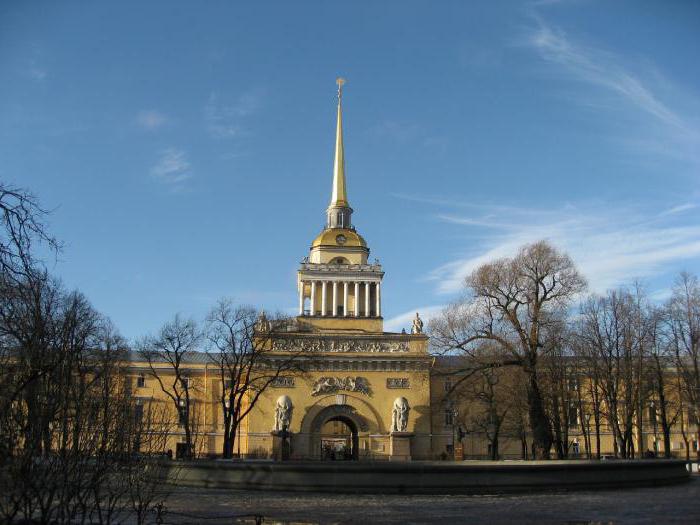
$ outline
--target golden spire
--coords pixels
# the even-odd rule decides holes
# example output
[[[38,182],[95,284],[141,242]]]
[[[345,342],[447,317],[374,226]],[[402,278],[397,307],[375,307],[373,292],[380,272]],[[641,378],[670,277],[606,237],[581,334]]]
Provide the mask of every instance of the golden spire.
[[[335,156],[334,164],[332,196],[330,206],[333,207],[349,207],[346,190],[344,152],[342,128],[342,87],[346,80],[342,78],[338,78],[336,82],[338,86],[337,127],[336,133]]]

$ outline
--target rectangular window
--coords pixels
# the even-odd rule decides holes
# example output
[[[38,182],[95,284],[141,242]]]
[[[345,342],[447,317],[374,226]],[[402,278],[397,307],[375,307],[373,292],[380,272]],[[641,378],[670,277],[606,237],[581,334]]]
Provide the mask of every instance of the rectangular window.
[[[444,412],[444,416],[445,426],[452,426],[454,423],[454,413],[452,408],[446,408]]]
[[[140,402],[136,402],[138,403],[134,406],[134,419],[136,424],[139,425],[142,423],[143,419],[143,406]]]
[[[146,384],[144,374],[140,374],[137,378],[137,387],[140,388],[144,388]]]
[[[578,415],[578,411],[577,406],[573,405],[571,405],[568,412],[569,426],[572,427],[576,426],[579,424]]]

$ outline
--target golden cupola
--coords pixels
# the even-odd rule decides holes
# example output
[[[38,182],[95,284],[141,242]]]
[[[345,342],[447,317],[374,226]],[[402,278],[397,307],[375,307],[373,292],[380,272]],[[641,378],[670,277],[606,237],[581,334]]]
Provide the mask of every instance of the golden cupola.
[[[326,223],[324,229],[312,242],[309,256],[304,259],[298,274],[299,304],[299,315],[313,317],[330,317],[343,319],[343,324],[350,319],[369,318],[373,320],[372,327],[381,330],[381,309],[380,288],[383,272],[378,262],[368,264],[369,249],[365,240],[356,231],[352,223],[353,210],[349,203],[345,167],[342,116],[342,89],[345,81],[339,77],[337,81],[338,88],[337,118],[332,190],[330,203],[326,210]]]

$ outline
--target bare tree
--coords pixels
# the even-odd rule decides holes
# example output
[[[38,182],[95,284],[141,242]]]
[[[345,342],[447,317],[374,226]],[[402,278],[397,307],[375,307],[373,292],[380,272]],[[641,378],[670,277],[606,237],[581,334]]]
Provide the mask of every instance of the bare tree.
[[[176,315],[173,320],[165,323],[157,335],[146,338],[139,344],[141,357],[148,363],[150,375],[156,380],[162,391],[172,402],[180,424],[184,428],[185,440],[185,446],[184,457],[189,458],[193,457],[196,451],[193,429],[196,423],[192,409],[193,403],[191,388],[191,379],[188,374],[187,364],[188,358],[197,348],[201,340],[201,333],[195,321],[191,319],[183,319],[180,315]],[[165,369],[168,373],[159,373]]]
[[[582,307],[582,330],[580,336],[591,351],[598,366],[599,385],[604,401],[602,407],[609,425],[615,436],[615,452],[625,458],[635,456],[635,444],[633,440],[635,427],[639,428],[639,411],[647,396],[646,379],[647,350],[649,323],[644,319],[643,304],[637,294],[624,289],[610,291],[605,297],[590,297]]]
[[[250,306],[236,306],[230,299],[221,299],[210,312],[207,318],[207,337],[210,348],[210,358],[217,368],[222,388],[218,396],[223,416],[224,429],[223,458],[233,457],[233,448],[241,423],[254,407],[261,396],[271,384],[288,372],[301,370],[301,352],[293,352],[285,354],[274,352],[271,343],[277,326],[284,325],[285,319],[270,320]]]
[[[553,437],[540,386],[538,361],[546,344],[545,339],[549,329],[565,316],[570,301],[585,288],[585,282],[568,256],[561,253],[542,240],[537,243],[523,247],[515,257],[502,259],[484,265],[475,270],[465,283],[470,294],[468,302],[451,307],[433,323],[431,329],[435,345],[443,351],[460,350],[468,355],[473,353],[479,342],[486,340],[498,345],[502,352],[496,366],[513,365],[520,367],[526,375],[529,422],[533,438],[532,448],[535,459],[549,458]]]
[[[518,391],[520,370],[516,369],[492,368],[484,368],[469,378],[461,388],[454,393],[459,396],[458,400],[469,408],[461,418],[468,433],[476,432],[485,436],[489,446],[489,458],[494,461],[500,458],[500,445],[503,437],[514,436],[519,439],[518,429],[519,423],[517,407],[520,401]]]
[[[672,296],[667,306],[671,348],[675,358],[675,365],[680,376],[683,393],[688,402],[687,413],[696,424],[696,439],[700,444],[700,285],[697,276],[683,272],[678,278],[674,287]],[[697,454],[700,459],[700,445]]]
[[[0,272],[6,279],[27,277],[36,271],[37,260],[34,248],[38,244],[43,244],[56,254],[61,250],[61,243],[49,233],[42,221],[47,214],[47,210],[41,207],[37,199],[29,192],[20,188],[13,187],[0,182]]]

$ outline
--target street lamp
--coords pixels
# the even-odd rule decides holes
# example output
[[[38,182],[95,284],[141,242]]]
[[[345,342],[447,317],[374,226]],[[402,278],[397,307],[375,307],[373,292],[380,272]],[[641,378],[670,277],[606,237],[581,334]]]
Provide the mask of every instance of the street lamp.
[[[653,444],[654,450],[654,456],[657,457],[658,455],[657,427],[657,422],[655,402],[652,399],[650,402],[650,415],[653,421],[654,440]]]
[[[457,408],[453,406],[451,416],[452,414],[452,440],[453,456],[453,460],[456,460],[457,456],[456,452],[457,448],[456,430],[458,418],[459,413]]]

